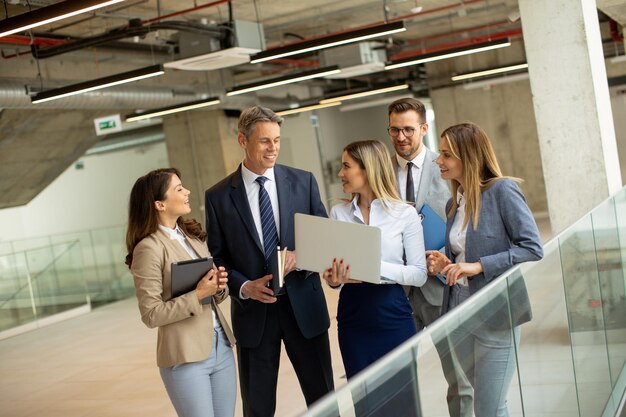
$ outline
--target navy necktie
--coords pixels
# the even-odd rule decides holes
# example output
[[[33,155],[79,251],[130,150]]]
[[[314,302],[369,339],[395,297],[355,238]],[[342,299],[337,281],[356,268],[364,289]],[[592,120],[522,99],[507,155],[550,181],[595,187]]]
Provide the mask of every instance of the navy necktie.
[[[412,168],[414,164],[412,162],[408,162],[407,165],[407,169],[406,192],[406,201],[413,202],[414,204],[415,200],[415,191],[413,178],[412,173]]]
[[[276,253],[278,242],[277,228],[276,227],[271,201],[268,193],[263,184],[269,179],[263,176],[258,176],[255,181],[260,185],[259,194],[259,204],[262,232],[263,236],[264,250],[266,262],[269,262],[270,257]]]

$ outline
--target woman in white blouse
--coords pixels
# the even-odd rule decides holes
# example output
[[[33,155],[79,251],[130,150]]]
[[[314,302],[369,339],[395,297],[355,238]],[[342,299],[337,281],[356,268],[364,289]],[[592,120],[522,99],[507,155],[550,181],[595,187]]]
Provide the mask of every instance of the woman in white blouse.
[[[389,153],[383,143],[373,140],[352,142],[344,150],[342,157],[342,167],[339,173],[345,193],[351,194],[352,198],[332,207],[330,215],[332,219],[374,226],[381,229],[381,280],[383,284],[361,283],[357,277],[350,278],[350,265],[345,265],[341,259],[334,259],[330,268],[325,271],[322,277],[333,287],[342,286],[339,300],[337,316],[339,343],[347,378],[351,377],[389,352],[416,333],[412,312],[401,285],[422,286],[427,279],[423,233],[420,220],[414,207],[402,201],[397,193],[396,180]]]

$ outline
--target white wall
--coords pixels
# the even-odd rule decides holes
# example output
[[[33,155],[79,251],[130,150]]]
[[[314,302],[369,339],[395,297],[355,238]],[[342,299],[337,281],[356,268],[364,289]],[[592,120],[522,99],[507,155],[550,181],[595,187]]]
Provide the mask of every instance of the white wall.
[[[164,141],[140,147],[102,154],[87,156],[79,159],[84,169],[75,169],[75,163],[69,167],[35,198],[25,206],[0,210],[0,241],[8,241],[33,237],[52,235],[124,224],[126,220],[128,200],[131,188],[137,178],[153,169],[168,166],[168,160]]]

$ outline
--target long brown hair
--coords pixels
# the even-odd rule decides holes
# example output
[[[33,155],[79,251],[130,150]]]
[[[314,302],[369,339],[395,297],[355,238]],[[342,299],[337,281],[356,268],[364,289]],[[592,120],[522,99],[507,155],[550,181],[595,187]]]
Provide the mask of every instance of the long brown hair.
[[[130,193],[128,224],[126,235],[127,254],[124,262],[130,268],[132,264],[133,252],[137,244],[146,237],[157,231],[158,227],[158,215],[154,202],[166,200],[166,193],[169,187],[173,175],[181,177],[179,170],[175,168],[163,168],[152,171],[137,179]],[[203,230],[201,224],[194,219],[184,219],[180,216],[176,222],[184,233],[201,241],[206,238],[206,234]]]
[[[474,230],[478,227],[481,205],[481,193],[502,178],[508,178],[521,183],[521,179],[503,176],[490,140],[485,130],[470,121],[448,127],[441,135],[441,138],[446,140],[453,156],[462,161],[462,174],[465,184],[464,194],[466,205],[466,214],[462,227],[466,227],[471,218]],[[457,207],[456,194],[461,184],[455,179],[451,180],[452,204],[448,213],[448,217],[453,217]]]

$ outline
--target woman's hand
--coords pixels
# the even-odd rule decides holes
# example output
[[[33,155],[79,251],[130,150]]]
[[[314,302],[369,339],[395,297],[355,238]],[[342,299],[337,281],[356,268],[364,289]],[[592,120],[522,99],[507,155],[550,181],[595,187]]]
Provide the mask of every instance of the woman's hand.
[[[442,253],[438,251],[431,250],[426,252],[428,273],[432,275],[440,274],[445,267],[451,264],[451,261]]]
[[[337,262],[336,257],[333,261],[331,268],[327,269],[323,272],[322,277],[329,285],[333,287],[337,287],[343,284],[350,283],[360,283],[361,281],[350,279],[350,269],[349,265],[343,263],[343,259]]]
[[[474,263],[465,263],[451,264],[446,266],[441,272],[442,274],[446,275],[446,284],[450,286],[456,285],[457,281],[462,278],[469,277],[476,275],[484,271],[480,262],[476,262]]]
[[[215,295],[219,291],[223,290],[226,286],[228,281],[227,277],[227,273],[223,267],[209,269],[207,273],[198,283],[196,289],[196,295],[199,301],[209,296]]]

